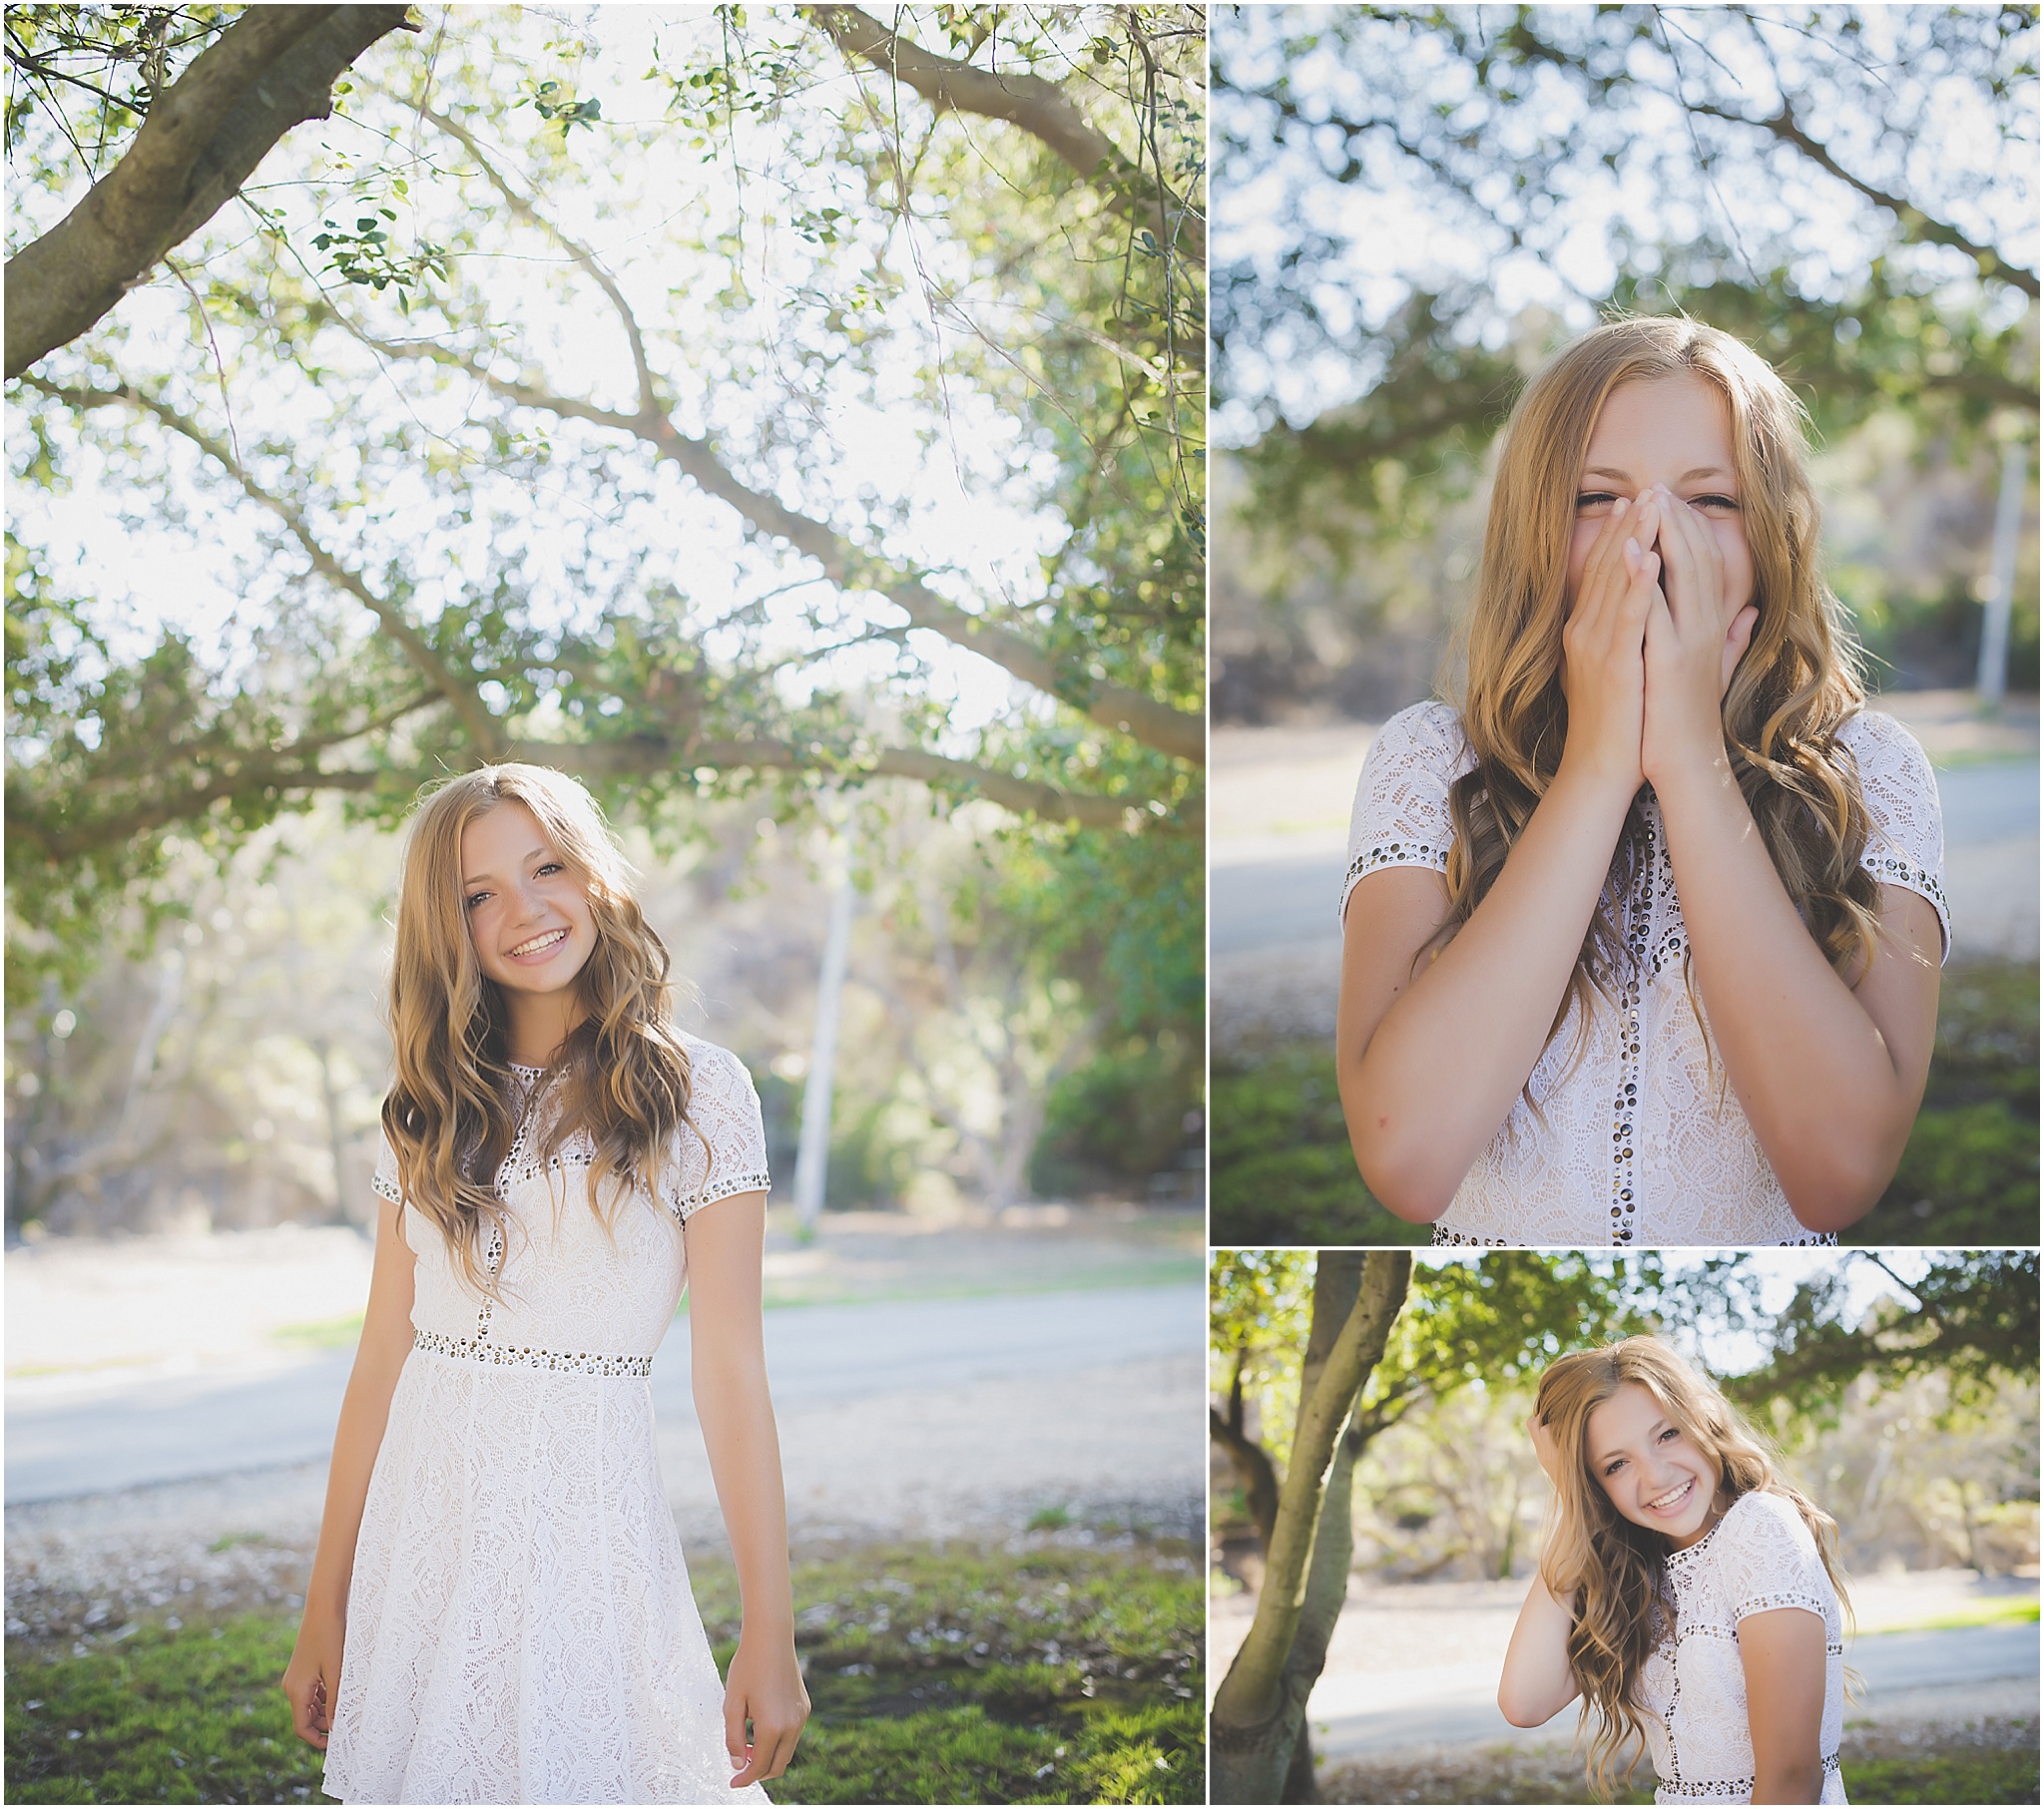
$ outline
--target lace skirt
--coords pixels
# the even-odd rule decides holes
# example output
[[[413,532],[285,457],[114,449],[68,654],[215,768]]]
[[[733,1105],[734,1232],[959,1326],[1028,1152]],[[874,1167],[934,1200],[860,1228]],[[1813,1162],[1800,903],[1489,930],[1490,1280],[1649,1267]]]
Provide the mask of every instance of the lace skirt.
[[[766,1803],[759,1786],[732,1792],[723,1731],[723,1687],[692,1595],[676,1529],[658,1473],[650,1392],[645,1380],[480,1364],[415,1348],[401,1372],[365,1505],[351,1583],[342,1666],[324,1771],[324,1792],[347,1802],[398,1803]]]

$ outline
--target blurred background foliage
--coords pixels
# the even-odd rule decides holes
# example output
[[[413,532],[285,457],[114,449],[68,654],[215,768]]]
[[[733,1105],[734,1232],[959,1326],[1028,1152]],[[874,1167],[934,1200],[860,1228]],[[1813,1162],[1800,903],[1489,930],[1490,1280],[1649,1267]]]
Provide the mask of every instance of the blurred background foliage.
[[[830,869],[848,860],[862,889],[841,1058],[831,1204],[1192,1190],[1202,1086],[1205,22],[1197,10],[942,7],[867,16],[854,8],[548,11],[421,8],[337,84],[333,118],[286,135],[241,194],[95,326],[10,383],[7,590],[8,1225],[88,1230],[356,1214],[386,1058],[376,1021],[397,824],[421,782],[485,758],[529,757],[578,773],[631,835],[680,969],[704,987],[696,1024],[740,1049],[763,1081],[778,1174],[790,1171]],[[128,150],[146,113],[241,9],[11,10],[7,134],[10,253],[46,230]],[[994,77],[1029,101],[1012,121],[973,108]]]
[[[2031,448],[2009,673],[2013,688],[2037,685],[2035,7],[1234,8],[1216,27],[1215,396],[1217,437],[1214,702],[1217,721],[1257,723],[1315,713],[1378,719],[1429,689],[1480,553],[1488,452],[1523,379],[1545,356],[1610,310],[1682,311],[1741,336],[1774,362],[1808,407],[1818,442],[1830,579],[1871,655],[1879,687],[1966,683],[1972,676],[2002,443]]]

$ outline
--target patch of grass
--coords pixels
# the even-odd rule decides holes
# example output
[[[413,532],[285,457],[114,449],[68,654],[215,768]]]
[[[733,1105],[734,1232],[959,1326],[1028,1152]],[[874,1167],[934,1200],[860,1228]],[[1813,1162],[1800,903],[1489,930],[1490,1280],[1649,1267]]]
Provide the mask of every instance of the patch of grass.
[[[293,1736],[286,1702],[277,1686],[296,1634],[294,1619],[248,1613],[211,1628],[146,1627],[119,1645],[82,1655],[6,1665],[5,1789],[12,1802],[81,1803],[306,1802],[317,1799],[322,1757]]]
[[[2040,1761],[2034,1744],[2027,1749],[1989,1749],[1864,1759],[1842,1765],[1848,1799],[1855,1804],[2035,1804],[2039,1801]]]
[[[1924,1101],[1895,1177],[1872,1212],[1845,1235],[1858,1244],[1909,1243],[2015,1245],[2036,1243],[2039,1226],[2038,1144],[2039,965],[1982,960],[1950,964],[1941,978],[1938,1030]]]
[[[225,1534],[213,1542],[208,1549],[212,1554],[221,1554],[238,1546],[249,1545],[264,1546],[270,1542],[264,1533],[244,1531]]]
[[[1321,1800],[1336,1803],[1409,1803],[1580,1804],[1590,1800],[1582,1759],[1562,1749],[1499,1746],[1450,1758],[1339,1765],[1321,1772]],[[2036,1745],[1977,1745],[1961,1737],[1927,1742],[1925,1750],[1904,1755],[1854,1756],[1848,1742],[1841,1769],[1848,1800],[1861,1805],[1915,1803],[1966,1804],[2037,1803],[2040,1765]],[[1646,1787],[1617,1791],[1612,1800],[1623,1805],[1654,1802],[1650,1769],[1642,1764],[1634,1780],[1647,1779]]]
[[[1316,1041],[1280,1045],[1213,1064],[1211,1128],[1212,1195],[1211,1240],[1230,1245],[1421,1244],[1429,1240],[1430,1228],[1401,1221],[1372,1198],[1356,1170],[1340,1107],[1332,1050]]]
[[[785,1803],[1056,1802],[1180,1803],[1204,1801],[1203,1683],[1204,1603],[1198,1566],[1184,1542],[1120,1542],[1106,1550],[1046,1541],[1015,1552],[954,1547],[856,1551],[841,1558],[797,1564],[793,1580],[812,1715],[793,1765],[771,1794]],[[697,1594],[721,1664],[727,1662],[739,1629],[736,1576],[726,1567],[704,1565],[696,1573]]]
[[[1037,1510],[1031,1515],[1027,1524],[1030,1532],[1063,1530],[1071,1525],[1071,1516],[1063,1506],[1052,1506]]]
[[[1076,1546],[1066,1534],[996,1551],[917,1547],[859,1551],[794,1567],[799,1634],[814,1712],[790,1771],[770,1792],[781,1803],[1057,1802],[1188,1803],[1204,1800],[1203,1679],[1204,1604],[1198,1568],[1183,1541]],[[18,1802],[319,1802],[320,1756],[294,1738],[278,1683],[295,1634],[295,1616],[245,1613],[214,1627],[145,1627],[119,1644],[74,1657],[10,1657],[6,1677],[6,1797]],[[739,1597],[732,1568],[706,1561],[693,1567],[697,1596],[722,1667],[737,1643]]]

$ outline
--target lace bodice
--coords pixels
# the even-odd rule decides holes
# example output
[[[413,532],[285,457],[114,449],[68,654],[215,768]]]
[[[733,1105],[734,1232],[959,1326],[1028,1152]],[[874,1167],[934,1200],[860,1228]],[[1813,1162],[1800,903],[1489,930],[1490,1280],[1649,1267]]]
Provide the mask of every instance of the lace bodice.
[[[1825,1629],[1825,1688],[1818,1747],[1824,1766],[1823,1804],[1846,1802],[1837,1766],[1843,1711],[1842,1617],[1838,1600],[1811,1536],[1792,1502],[1758,1490],[1739,1499],[1703,1541],[1664,1560],[1663,1586],[1664,1636],[1642,1670],[1649,1754],[1659,1781],[1657,1801],[1752,1801],[1756,1773],[1737,1627],[1748,1616],[1779,1608],[1801,1608],[1822,1618]]]
[[[749,1074],[737,1056],[711,1043],[684,1037],[691,1065],[690,1123],[680,1128],[660,1171],[660,1211],[642,1193],[620,1205],[608,1230],[590,1207],[585,1186],[595,1147],[585,1131],[573,1132],[549,1163],[537,1159],[540,1071],[514,1070],[521,1128],[498,1172],[497,1187],[506,1211],[508,1239],[492,1236],[484,1251],[485,1266],[496,1279],[497,1297],[482,1296],[463,1277],[439,1229],[412,1207],[404,1211],[404,1235],[416,1258],[413,1321],[422,1347],[471,1359],[595,1373],[644,1374],[675,1315],[686,1279],[686,1254],[678,1227],[699,1208],[719,1198],[769,1187],[761,1105]],[[373,1184],[382,1199],[401,1203],[395,1155],[386,1137]]]
[[[1435,1243],[1671,1245],[1820,1242],[1795,1219],[1753,1131],[1709,1051],[1684,975],[1688,944],[1661,817],[1650,795],[1645,808],[1652,849],[1621,909],[1628,969],[1614,1002],[1570,1011],[1533,1070],[1530,1087],[1537,1114],[1522,1097],[1468,1174],[1434,1231]],[[1340,910],[1363,875],[1391,865],[1445,870],[1453,834],[1448,786],[1475,763],[1452,707],[1431,701],[1405,709],[1383,726],[1365,761],[1355,800]],[[1838,736],[1855,760],[1872,825],[1862,864],[1878,881],[1915,890],[1932,903],[1947,951],[1951,931],[1942,889],[1942,825],[1935,782],[1923,750],[1894,718],[1867,710],[1843,723]]]

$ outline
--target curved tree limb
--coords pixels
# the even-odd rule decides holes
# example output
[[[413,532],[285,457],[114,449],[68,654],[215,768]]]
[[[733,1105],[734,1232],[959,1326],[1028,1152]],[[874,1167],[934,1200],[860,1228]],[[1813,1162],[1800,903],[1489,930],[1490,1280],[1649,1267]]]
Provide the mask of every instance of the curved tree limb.
[[[1081,177],[1104,188],[1114,210],[1143,225],[1147,210],[1132,190],[1143,180],[1128,158],[1087,120],[1079,106],[1059,86],[1034,75],[1002,75],[932,53],[881,24],[857,6],[831,4],[803,8],[847,57],[859,59],[906,85],[938,111],[966,112],[1016,125],[1040,141]],[[1196,208],[1167,189],[1160,170],[1155,181],[1165,222],[1160,243],[1174,244],[1190,262],[1204,263],[1207,244],[1205,219]]]
[[[1167,813],[1175,830],[1197,831],[1203,819],[1197,802],[1171,809],[1147,796],[1072,792],[1044,782],[912,747],[894,747],[849,757],[765,737],[729,740],[634,735],[586,742],[519,741],[486,709],[475,687],[482,676],[455,674],[413,625],[320,542],[299,511],[261,487],[227,447],[181,411],[134,388],[84,389],[29,376],[28,386],[78,409],[129,406],[151,415],[221,464],[251,498],[281,521],[321,576],[369,610],[401,648],[437,697],[461,720],[481,758],[502,759],[522,753],[585,777],[647,774],[693,766],[794,771],[839,771],[908,778],[931,786],[972,792],[1018,814],[1098,828],[1120,828]],[[273,751],[266,777],[251,778],[245,765],[206,778],[163,806],[168,814],[101,833],[107,818],[76,849],[99,845],[187,815],[220,797],[271,783],[309,788],[373,783],[374,775],[330,773],[308,765],[319,749],[370,732],[373,724]],[[31,845],[57,851],[52,831],[31,828],[33,809],[22,805],[22,823]]]
[[[387,356],[427,359],[461,369],[510,402],[633,435],[676,464],[702,490],[735,508],[756,530],[784,541],[814,561],[841,589],[870,591],[905,611],[913,627],[927,630],[986,659],[1094,720],[1174,757],[1204,765],[1206,752],[1205,718],[1158,701],[1131,687],[1074,677],[1032,642],[938,595],[918,576],[899,572],[862,552],[837,530],[745,483],[725,464],[707,439],[684,434],[664,415],[632,415],[496,375],[482,361],[433,341],[388,341],[351,329],[364,344]]]
[[[886,748],[847,765],[786,743],[765,739],[688,742],[656,737],[628,737],[613,741],[569,742],[545,741],[511,742],[498,757],[522,757],[586,779],[647,776],[699,766],[796,771],[852,771],[862,775],[896,776],[977,794],[1010,810],[1049,822],[1124,829],[1130,817],[1151,818],[1145,799],[1066,792],[1057,787],[910,748]],[[315,763],[321,749],[368,732],[367,728],[303,739],[247,760],[223,759],[214,770],[73,826],[58,827],[46,820],[18,776],[7,788],[8,835],[18,851],[61,863],[78,859],[143,833],[199,817],[221,799],[265,791],[306,794],[324,790],[367,791],[392,781],[392,770],[322,767]],[[412,776],[419,786],[444,773],[443,767],[422,767]],[[1199,815],[1191,810],[1173,827],[1197,831]]]
[[[125,155],[62,222],[11,257],[6,264],[5,376],[13,378],[96,323],[165,253],[207,222],[234,195],[283,133],[304,121],[329,115],[332,83],[371,43],[406,24],[406,5],[305,6],[256,5],[246,12],[159,97]]]

